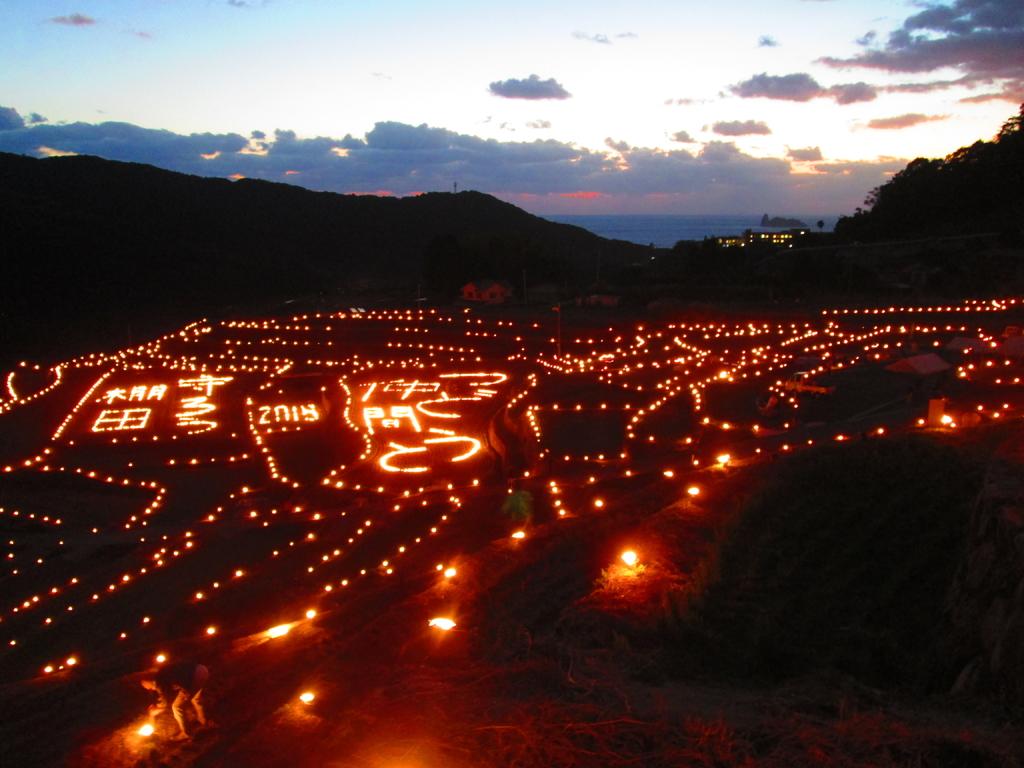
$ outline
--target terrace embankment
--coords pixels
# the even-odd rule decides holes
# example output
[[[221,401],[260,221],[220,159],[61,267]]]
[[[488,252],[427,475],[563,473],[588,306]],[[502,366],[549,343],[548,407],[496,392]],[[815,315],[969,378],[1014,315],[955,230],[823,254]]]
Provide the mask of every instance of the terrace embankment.
[[[954,692],[993,695],[1013,705],[1024,705],[1024,444],[1019,431],[1000,447],[987,469],[985,480],[970,519],[967,555],[956,576],[949,598],[949,616],[955,628],[953,650],[964,662],[954,686]]]

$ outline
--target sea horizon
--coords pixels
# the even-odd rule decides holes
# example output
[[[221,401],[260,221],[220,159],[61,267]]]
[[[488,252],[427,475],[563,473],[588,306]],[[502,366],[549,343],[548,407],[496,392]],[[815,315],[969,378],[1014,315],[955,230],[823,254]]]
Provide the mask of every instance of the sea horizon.
[[[602,237],[669,249],[680,240],[702,240],[706,237],[739,235],[746,229],[759,230],[762,214],[718,214],[708,215],[686,214],[537,214],[542,218],[553,222],[578,226]],[[841,215],[778,214],[769,212],[769,216],[797,219],[803,222],[813,231],[817,231],[816,222],[824,221],[823,231],[832,231]]]

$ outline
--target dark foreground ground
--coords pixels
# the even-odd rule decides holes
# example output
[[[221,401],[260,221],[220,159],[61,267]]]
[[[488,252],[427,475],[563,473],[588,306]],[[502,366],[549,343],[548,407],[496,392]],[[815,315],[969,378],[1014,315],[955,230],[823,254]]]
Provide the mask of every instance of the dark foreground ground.
[[[1018,766],[1024,761],[1019,690],[1005,680],[962,677],[980,650],[959,618],[984,585],[972,583],[977,515],[994,493],[1011,523],[1020,500],[991,467],[1020,477],[1019,363],[1001,354],[946,352],[952,336],[988,333],[994,344],[1009,315],[990,318],[976,307],[942,316],[757,321],[735,318],[720,324],[568,324],[562,357],[552,354],[551,328],[516,317],[402,313],[291,318],[201,327],[114,361],[70,366],[52,392],[0,412],[0,523],[7,541],[0,667],[0,763],[8,765],[141,766],[350,766],[376,768],[447,766]],[[487,390],[447,425],[481,441],[482,451],[463,462],[441,454],[422,476],[381,473],[383,456],[415,439],[406,422],[365,435],[357,414],[391,383],[430,382],[443,374],[502,370],[510,377],[483,376]],[[202,359],[234,377],[217,400],[219,430],[188,437],[157,409],[151,429],[96,435],[88,425],[109,423],[102,391],[120,381],[175,382]],[[179,744],[167,714],[156,717],[154,736],[140,736],[150,698],[137,684],[160,653],[209,665],[208,712],[219,725]],[[807,370],[811,354],[829,370],[818,377],[832,395],[797,394],[779,413],[760,415],[757,399],[792,370]],[[911,384],[883,366],[919,348],[940,349],[954,364],[942,381]],[[306,403],[334,416],[292,431],[254,426],[262,403]],[[929,394],[944,394],[960,425],[921,428]],[[15,373],[5,403],[48,387],[52,377],[28,368]],[[457,621],[449,633],[427,625],[436,616]],[[456,398],[473,384],[443,384]],[[86,393],[109,364],[109,382]],[[66,432],[46,440],[71,410]],[[273,638],[265,630],[281,623],[291,631]]]

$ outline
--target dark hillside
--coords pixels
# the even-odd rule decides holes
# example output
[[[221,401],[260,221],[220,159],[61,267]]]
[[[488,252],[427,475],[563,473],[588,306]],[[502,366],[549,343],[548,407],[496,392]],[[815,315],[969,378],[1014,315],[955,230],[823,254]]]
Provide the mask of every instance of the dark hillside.
[[[251,180],[231,181],[190,176],[146,166],[83,156],[40,160],[0,153],[0,235],[3,277],[0,281],[0,349],[5,356],[26,352],[60,339],[67,343],[108,341],[120,343],[199,316],[233,309],[251,308],[297,296],[360,291],[404,291],[412,299],[418,283],[447,299],[462,281],[476,277],[506,278],[519,288],[524,268],[530,280],[569,283],[591,279],[598,256],[609,270],[639,259],[647,250],[627,243],[607,241],[579,228],[548,222],[482,193],[433,193],[405,199],[312,192],[295,186]]]
[[[872,191],[865,202],[866,209],[840,219],[835,230],[837,238],[845,242],[985,233],[997,233],[1014,242],[1019,242],[1024,221],[1024,104],[1020,112],[1008,120],[991,142],[980,141],[960,149],[943,159],[916,159],[886,183]]]

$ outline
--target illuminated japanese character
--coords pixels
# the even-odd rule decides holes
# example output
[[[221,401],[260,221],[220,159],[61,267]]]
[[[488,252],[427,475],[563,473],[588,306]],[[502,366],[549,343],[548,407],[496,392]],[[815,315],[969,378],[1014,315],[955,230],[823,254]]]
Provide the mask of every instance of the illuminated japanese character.
[[[364,422],[369,430],[372,432],[373,428],[373,421],[376,420],[383,419],[385,415],[384,409],[380,407],[373,406],[363,408],[363,416]]]
[[[455,463],[468,459],[478,453],[481,449],[482,445],[480,440],[468,436],[452,435],[445,434],[443,436],[425,439],[421,446],[407,446],[394,442],[389,443],[390,451],[382,455],[377,462],[380,468],[388,472],[415,473],[423,473],[429,471],[431,464],[437,465],[436,458],[427,464],[407,465],[397,465],[391,462],[401,457],[414,454],[419,455],[428,453],[432,455],[439,454],[443,457],[447,452],[442,450],[440,446],[463,446],[462,452],[450,457],[447,461]],[[430,430],[436,434],[437,430]]]
[[[421,431],[420,425],[418,419],[412,406],[391,406],[390,411],[390,417],[395,420],[408,419],[411,423],[415,431]]]
[[[127,400],[134,401],[143,401],[145,400],[148,388],[146,385],[138,385],[132,387]]]
[[[441,385],[437,382],[428,382],[416,380],[408,381],[402,379],[387,382],[384,386],[383,391],[388,392],[403,391],[402,400],[406,399],[412,394],[418,392],[436,392]]]
[[[162,400],[168,388],[167,384],[160,384],[150,387],[147,400]]]
[[[152,409],[146,408],[133,408],[129,409],[106,409],[102,411],[91,428],[93,432],[118,431],[144,429],[148,424]]]
[[[116,400],[127,400],[127,391],[123,388],[113,388],[106,392],[103,397],[107,402],[108,404],[112,404]]]
[[[481,441],[475,438],[466,436],[446,435],[442,437],[432,438],[424,440],[424,445],[457,444],[463,444],[467,448],[464,452],[455,456],[450,459],[451,462],[460,462],[469,458],[479,452],[482,446]],[[440,431],[432,429],[432,432],[438,433]]]
[[[418,419],[412,406],[390,406],[388,414],[386,416],[384,408],[374,406],[363,408],[363,418],[368,430],[372,434],[374,430],[374,421],[379,421],[382,428],[394,429],[400,427],[402,419],[408,419],[414,431],[419,432],[421,428]]]
[[[193,389],[201,392],[205,391],[206,398],[212,396],[214,388],[225,384],[234,379],[230,376],[222,377],[218,377],[207,374],[203,374],[197,378],[187,379],[182,379],[177,382],[179,386]]]
[[[426,447],[420,446],[409,447],[393,442],[388,444],[392,450],[380,457],[378,464],[384,470],[390,472],[419,473],[427,472],[429,468],[426,466],[410,466],[402,467],[396,466],[390,463],[392,459],[404,455],[425,453],[427,451]]]
[[[206,395],[182,398],[180,405],[181,409],[175,415],[178,421],[178,426],[189,427],[192,433],[207,431],[217,428],[218,422],[201,418],[201,417],[215,410],[217,406],[209,401]]]

